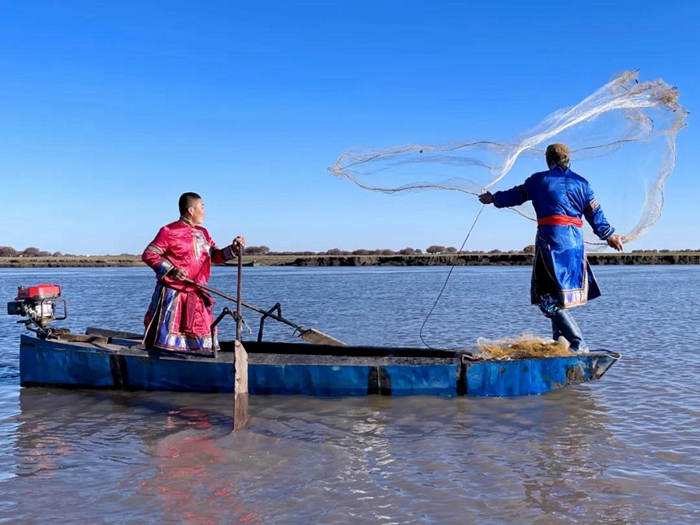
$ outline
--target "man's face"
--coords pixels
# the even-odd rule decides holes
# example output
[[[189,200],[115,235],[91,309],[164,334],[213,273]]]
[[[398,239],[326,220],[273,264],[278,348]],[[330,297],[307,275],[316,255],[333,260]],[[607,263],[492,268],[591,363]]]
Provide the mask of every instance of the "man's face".
[[[205,207],[202,199],[198,199],[195,203],[195,205],[190,207],[188,210],[190,213],[192,222],[196,225],[203,223],[205,218]]]

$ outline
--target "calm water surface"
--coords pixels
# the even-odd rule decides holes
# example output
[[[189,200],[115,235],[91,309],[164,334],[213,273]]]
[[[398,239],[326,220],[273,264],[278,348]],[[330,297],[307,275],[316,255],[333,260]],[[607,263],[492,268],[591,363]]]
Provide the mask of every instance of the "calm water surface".
[[[605,296],[574,312],[591,346],[619,350],[624,356],[600,382],[524,398],[330,398],[251,396],[249,427],[231,435],[231,395],[218,394],[136,393],[18,387],[18,318],[0,317],[0,521],[15,523],[258,523],[262,524],[435,523],[700,523],[700,356],[700,266],[679,267],[612,267],[596,269]],[[285,317],[328,333],[351,344],[420,346],[419,329],[447,274],[448,268],[245,268],[244,299],[265,308],[281,301]],[[520,333],[549,334],[548,322],[528,302],[529,268],[456,268],[444,295],[424,331],[426,342],[435,347],[472,346],[478,337],[516,336]],[[149,268],[117,269],[44,269],[0,270],[0,299],[13,299],[17,286],[49,282],[61,283],[70,310],[65,325],[78,332],[91,325],[139,332],[155,279]],[[235,269],[216,268],[210,285],[234,293]],[[289,328],[269,322],[266,339],[292,340]],[[256,313],[245,317],[255,333]],[[224,336],[233,334],[233,326],[225,327]]]

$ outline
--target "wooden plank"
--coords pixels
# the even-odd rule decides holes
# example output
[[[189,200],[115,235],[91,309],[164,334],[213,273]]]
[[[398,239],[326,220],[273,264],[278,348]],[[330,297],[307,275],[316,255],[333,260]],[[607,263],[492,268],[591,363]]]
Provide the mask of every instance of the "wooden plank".
[[[235,370],[234,391],[233,431],[239,430],[245,427],[248,421],[248,356],[243,344],[239,341],[235,342],[234,366]]]
[[[90,335],[99,336],[107,338],[111,338],[111,337],[123,339],[132,339],[143,340],[143,334],[139,334],[131,332],[111,330],[95,327],[88,327],[86,330],[86,335]]]

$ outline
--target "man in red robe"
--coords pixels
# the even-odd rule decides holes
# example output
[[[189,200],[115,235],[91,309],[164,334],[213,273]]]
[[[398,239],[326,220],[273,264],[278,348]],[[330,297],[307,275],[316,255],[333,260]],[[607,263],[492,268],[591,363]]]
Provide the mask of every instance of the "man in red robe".
[[[155,290],[144,320],[146,331],[144,341],[144,347],[184,352],[207,353],[219,348],[215,333],[212,339],[211,326],[213,319],[211,308],[213,301],[209,295],[196,286],[186,283],[185,278],[204,285],[209,281],[212,263],[221,264],[234,258],[245,245],[245,238],[237,236],[230,245],[222,249],[218,249],[206,229],[200,226],[205,217],[204,203],[198,194],[189,192],[182,195],[179,200],[180,219],[160,228],[156,237],[143,252],[142,260],[155,271],[157,280]]]

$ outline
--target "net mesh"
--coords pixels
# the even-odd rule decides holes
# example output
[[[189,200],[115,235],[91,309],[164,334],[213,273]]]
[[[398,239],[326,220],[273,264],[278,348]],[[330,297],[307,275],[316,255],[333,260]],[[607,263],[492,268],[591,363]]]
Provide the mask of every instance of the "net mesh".
[[[507,143],[481,140],[438,145],[408,144],[375,150],[360,148],[342,153],[329,171],[337,177],[349,179],[364,189],[392,194],[430,190],[450,190],[472,195],[508,188],[520,183],[532,173],[545,170],[544,156],[547,145],[554,142],[565,142],[571,149],[572,169],[589,180],[611,223],[628,243],[645,233],[661,216],[664,203],[664,185],[676,164],[676,135],[684,126],[688,112],[678,101],[679,91],[661,79],[640,82],[638,71],[622,73],[574,106],[560,109],[549,115],[534,127]],[[535,221],[534,208],[528,203],[510,210]],[[590,249],[607,246],[587,232],[586,238]]]
[[[522,334],[518,338],[512,339],[503,339],[491,340],[480,338],[477,341],[478,348],[484,358],[491,359],[520,359],[550,357],[569,357],[575,355],[569,348],[568,345],[557,341],[548,341],[532,335]]]

